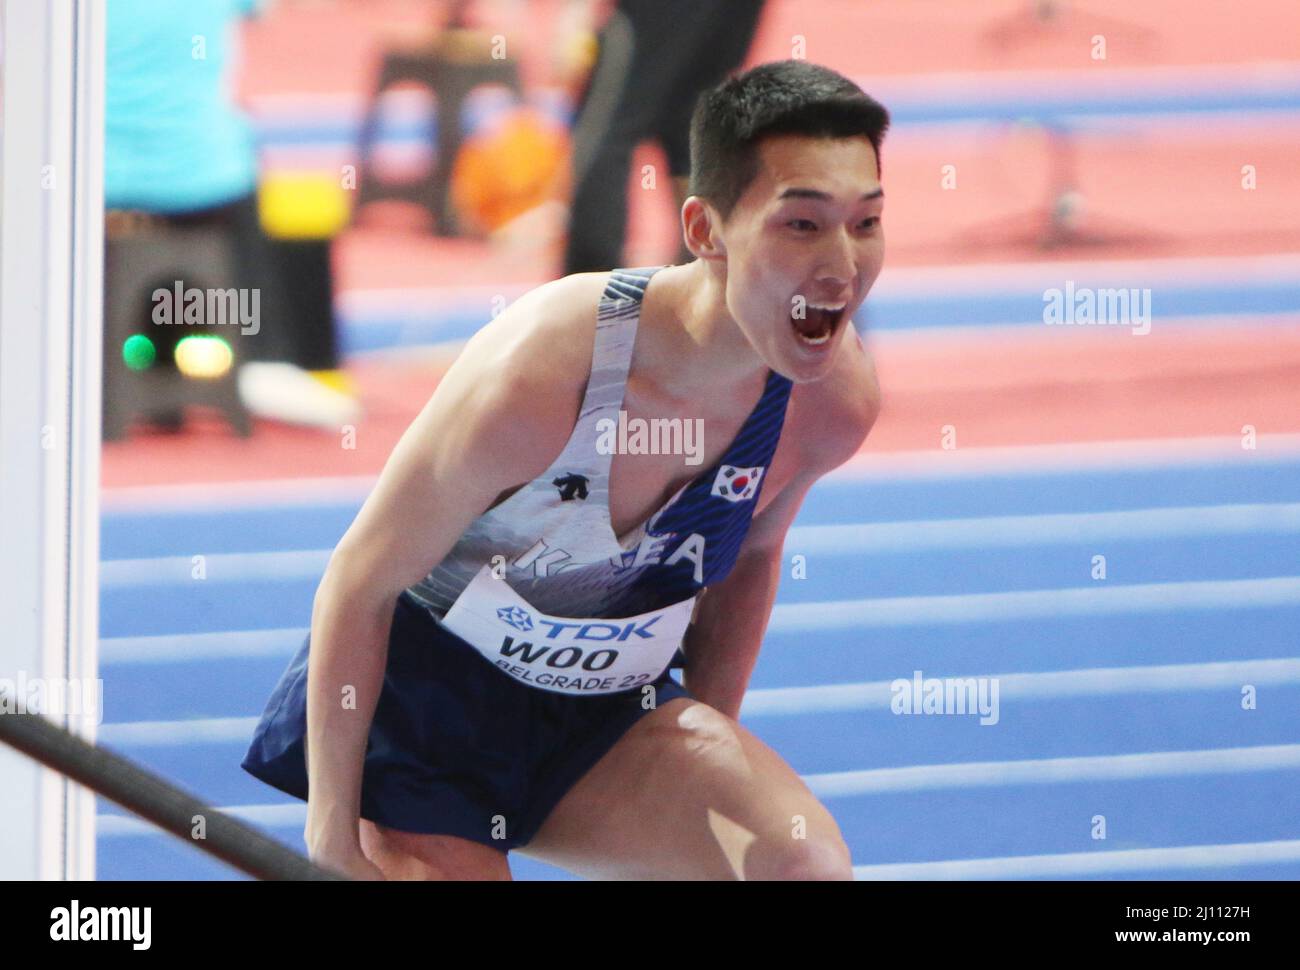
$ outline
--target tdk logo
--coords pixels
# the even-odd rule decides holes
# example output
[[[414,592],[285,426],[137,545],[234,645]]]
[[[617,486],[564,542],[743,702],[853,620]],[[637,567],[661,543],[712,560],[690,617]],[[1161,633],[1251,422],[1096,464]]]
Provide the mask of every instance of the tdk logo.
[[[652,639],[655,635],[650,629],[662,618],[657,615],[645,621],[621,623],[588,622],[582,623],[571,623],[542,619],[538,621],[540,626],[549,629],[543,639],[566,639],[578,641],[611,641],[622,642],[634,638]],[[503,620],[511,625],[516,625],[502,615]]]
[[[497,609],[498,618],[515,629],[525,632],[533,630],[533,624],[530,614],[518,607],[512,605]]]
[[[663,616],[658,614],[647,619],[616,622],[565,622],[558,618],[536,617],[536,626],[546,630],[545,634],[525,640],[506,634],[500,644],[498,665],[504,666],[517,677],[532,680],[530,668],[534,670],[542,665],[556,669],[579,668],[592,672],[607,670],[618,661],[620,650],[612,644],[656,639],[656,632],[652,629]],[[498,608],[498,619],[518,630],[531,630],[535,621],[528,612],[514,605]],[[545,682],[562,687],[582,688],[584,682],[579,679],[568,685],[561,678]],[[612,687],[612,680],[607,684],[598,680],[589,684],[607,689]],[[512,660],[527,667],[512,666],[507,662]],[[586,645],[593,642],[601,644],[599,648]],[[541,675],[551,679],[550,673]]]
[[[575,645],[571,641],[623,642],[631,638],[653,639],[655,634],[649,630],[662,616],[656,615],[645,621],[624,623],[566,623],[553,620],[539,619],[539,625],[550,630],[544,638],[537,638],[537,642],[516,640],[511,636],[504,636],[499,652],[501,656],[532,665],[544,662],[548,667],[564,669],[578,665],[591,672],[605,670],[617,661],[619,654],[617,649],[606,647],[594,650]],[[543,641],[569,640],[569,645],[560,646]]]

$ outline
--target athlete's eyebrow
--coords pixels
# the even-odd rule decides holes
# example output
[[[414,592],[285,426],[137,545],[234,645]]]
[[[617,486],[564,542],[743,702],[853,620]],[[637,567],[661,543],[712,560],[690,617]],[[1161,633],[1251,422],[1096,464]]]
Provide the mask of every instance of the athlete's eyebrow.
[[[827,193],[816,189],[792,187],[785,190],[778,196],[778,200],[783,200],[789,198],[807,198],[822,201],[833,201],[833,197]],[[859,201],[864,201],[884,197],[883,188],[878,188],[874,191],[863,194]]]

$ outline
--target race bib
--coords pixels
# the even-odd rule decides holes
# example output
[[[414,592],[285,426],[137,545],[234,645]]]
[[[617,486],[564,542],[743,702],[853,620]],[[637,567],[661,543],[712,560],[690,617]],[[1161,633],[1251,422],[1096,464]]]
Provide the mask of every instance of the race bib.
[[[624,618],[585,618],[554,616],[537,611],[502,579],[495,578],[485,564],[447,612],[441,624],[468,643],[501,670],[528,686],[565,694],[607,694],[632,689],[655,680],[669,666],[688,628],[696,600],[692,598],[655,611]]]

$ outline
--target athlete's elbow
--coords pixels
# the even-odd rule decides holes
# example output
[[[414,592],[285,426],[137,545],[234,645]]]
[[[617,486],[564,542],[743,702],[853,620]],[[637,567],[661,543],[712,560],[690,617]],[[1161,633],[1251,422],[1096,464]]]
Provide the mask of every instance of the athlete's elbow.
[[[392,608],[403,587],[398,588],[395,581],[388,581],[384,575],[367,568],[361,561],[335,550],[315,591],[313,602],[313,616],[342,609],[349,613],[369,613]]]
[[[771,575],[778,577],[782,567],[785,543],[785,533],[778,536],[763,536],[750,534],[737,556],[732,573],[739,571],[745,574],[745,586],[752,586],[755,578]]]

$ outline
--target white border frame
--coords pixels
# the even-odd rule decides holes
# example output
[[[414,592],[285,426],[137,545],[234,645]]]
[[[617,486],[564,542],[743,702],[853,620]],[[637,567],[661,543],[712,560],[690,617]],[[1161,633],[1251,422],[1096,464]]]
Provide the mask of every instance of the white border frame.
[[[0,591],[0,676],[97,678],[99,473],[101,433],[104,61],[105,11],[103,0],[0,0],[3,23],[3,194],[0,211]],[[94,795],[9,750],[0,752],[0,787],[9,795],[0,804],[0,879],[94,879]],[[93,740],[94,725],[79,721],[70,726]]]

